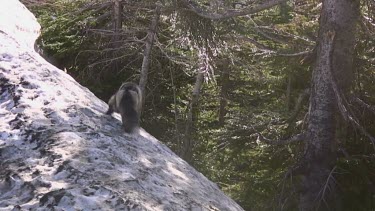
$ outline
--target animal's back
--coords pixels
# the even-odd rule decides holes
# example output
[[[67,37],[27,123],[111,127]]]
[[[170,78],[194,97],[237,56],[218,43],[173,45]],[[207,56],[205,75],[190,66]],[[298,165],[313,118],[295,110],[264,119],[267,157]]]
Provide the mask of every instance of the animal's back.
[[[127,133],[133,132],[133,130],[139,126],[139,110],[138,108],[140,104],[139,99],[139,94],[136,85],[131,85],[133,86],[122,86],[118,92],[118,97],[116,100],[119,111],[121,113],[122,119],[123,124],[125,132],[129,132]]]

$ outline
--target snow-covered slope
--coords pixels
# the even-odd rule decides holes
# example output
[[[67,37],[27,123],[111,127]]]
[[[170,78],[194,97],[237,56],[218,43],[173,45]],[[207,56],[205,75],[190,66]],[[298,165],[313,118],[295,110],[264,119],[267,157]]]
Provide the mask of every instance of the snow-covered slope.
[[[142,129],[139,134],[127,135],[122,131],[119,115],[112,117],[103,115],[108,106],[64,72],[49,64],[34,51],[33,44],[39,33],[39,25],[32,14],[17,0],[8,0],[0,2],[0,210],[114,210],[243,210],[237,204],[223,193],[219,188],[177,156],[168,148]]]

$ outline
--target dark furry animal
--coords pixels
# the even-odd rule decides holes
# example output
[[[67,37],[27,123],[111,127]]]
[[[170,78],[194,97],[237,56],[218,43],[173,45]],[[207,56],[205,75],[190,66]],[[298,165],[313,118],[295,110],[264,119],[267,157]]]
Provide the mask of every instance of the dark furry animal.
[[[138,85],[134,83],[128,82],[124,82],[121,86],[117,92],[111,97],[108,103],[109,108],[106,114],[110,115],[114,112],[120,113],[122,118],[122,122],[125,132],[130,133],[134,132],[139,127],[141,107],[142,95],[141,91]]]

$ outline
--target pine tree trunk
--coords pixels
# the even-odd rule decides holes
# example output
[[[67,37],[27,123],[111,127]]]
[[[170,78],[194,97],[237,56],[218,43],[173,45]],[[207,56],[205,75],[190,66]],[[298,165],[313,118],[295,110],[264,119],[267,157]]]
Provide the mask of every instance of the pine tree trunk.
[[[193,155],[194,141],[192,137],[192,132],[194,125],[194,123],[197,117],[197,105],[199,98],[200,92],[203,84],[204,78],[204,73],[202,72],[198,72],[192,94],[192,97],[188,107],[186,125],[185,129],[185,133],[183,145],[183,149],[181,149],[181,157],[186,161],[190,163],[192,160]]]
[[[146,92],[145,90],[147,82],[149,68],[151,56],[151,52],[154,40],[156,35],[157,29],[158,24],[160,16],[160,11],[161,7],[159,3],[157,2],[156,4],[155,13],[152,20],[147,36],[145,49],[144,52],[142,66],[140,76],[140,80],[139,85],[142,92],[142,97],[143,97],[142,101],[142,105],[144,105],[145,101]]]
[[[122,5],[121,0],[114,0],[113,5],[113,30],[114,32],[113,41],[118,41],[119,37],[120,30],[122,29]]]
[[[356,22],[358,18],[359,4],[359,0],[323,0],[323,6],[321,14],[317,53],[317,58],[313,72],[312,79],[312,85],[310,99],[308,127],[308,139],[305,147],[304,162],[305,160],[302,181],[302,188],[300,196],[299,205],[299,210],[323,210],[327,209],[336,210],[340,209],[338,204],[333,207],[328,208],[323,201],[330,202],[335,196],[334,182],[332,180],[332,171],[336,159],[334,145],[335,145],[337,116],[337,102],[333,88],[333,84],[337,84],[340,91],[345,94],[350,88],[352,80],[352,64],[355,40]]]
[[[112,49],[116,49],[120,45],[122,25],[122,16],[123,6],[121,2],[121,0],[113,0],[112,13],[112,25],[113,35],[111,38],[111,45]],[[111,62],[111,66],[110,71],[108,71],[109,76],[106,76],[106,80],[112,77],[113,73],[117,73],[120,69],[120,65],[118,60],[116,59]],[[119,54],[120,53],[116,50],[112,50],[111,58],[117,58]]]

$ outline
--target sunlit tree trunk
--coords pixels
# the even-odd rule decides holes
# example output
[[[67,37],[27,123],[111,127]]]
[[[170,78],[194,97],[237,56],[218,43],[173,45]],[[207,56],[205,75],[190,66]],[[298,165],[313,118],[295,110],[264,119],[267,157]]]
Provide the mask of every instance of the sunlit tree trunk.
[[[190,162],[192,161],[194,144],[194,140],[192,136],[193,131],[194,127],[194,122],[196,121],[197,117],[197,106],[200,94],[201,89],[204,81],[204,73],[202,72],[198,72],[196,79],[195,84],[193,88],[191,101],[190,102],[188,106],[187,115],[187,117],[185,129],[185,133],[184,137],[183,144],[180,155],[185,161]]]
[[[112,13],[112,25],[113,35],[111,38],[112,55],[110,56],[114,59],[111,63],[111,70],[109,74],[117,73],[120,69],[119,65],[120,65],[118,60],[114,58],[118,58],[119,52],[115,49],[119,47],[121,38],[122,22],[122,16],[123,6],[121,0],[113,0]]]
[[[156,5],[155,12],[150,25],[147,36],[145,50],[144,50],[142,66],[141,70],[140,79],[139,85],[142,92],[143,99],[142,100],[142,105],[144,105],[146,93],[146,90],[145,92],[147,81],[149,68],[151,57],[151,52],[154,41],[157,31],[158,21],[159,23],[161,5],[157,1]]]
[[[122,28],[122,5],[121,0],[114,0],[113,5],[113,27],[114,35],[113,39],[114,41],[118,41],[119,37],[119,34]]]
[[[321,14],[318,41],[317,55],[312,77],[312,83],[309,108],[308,133],[308,139],[305,147],[304,162],[304,167],[299,204],[299,210],[340,210],[339,207],[330,207],[324,202],[331,202],[335,195],[335,191],[333,179],[334,173],[334,164],[336,160],[334,145],[335,145],[338,104],[333,86],[337,86],[344,95],[349,89],[352,81],[352,64],[355,40],[356,24],[359,12],[359,0],[323,0],[323,5]]]

